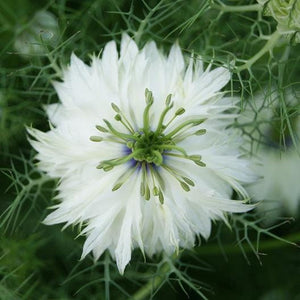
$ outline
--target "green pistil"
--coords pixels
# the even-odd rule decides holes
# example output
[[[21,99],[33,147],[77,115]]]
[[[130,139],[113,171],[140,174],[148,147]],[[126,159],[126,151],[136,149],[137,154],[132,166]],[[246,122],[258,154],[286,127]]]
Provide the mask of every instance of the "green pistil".
[[[145,94],[146,104],[143,115],[143,127],[135,130],[133,125],[129,122],[122,110],[114,103],[111,104],[112,108],[116,113],[114,119],[121,124],[125,128],[125,132],[118,130],[108,120],[103,120],[106,127],[98,125],[96,127],[99,132],[107,136],[91,136],[90,140],[94,142],[100,142],[104,141],[124,144],[127,154],[120,158],[116,158],[100,162],[97,168],[102,169],[107,172],[117,166],[122,165],[130,161],[133,161],[133,166],[128,168],[119,178],[115,183],[112,189],[114,191],[118,190],[132,175],[135,171],[139,169],[141,173],[141,179],[140,194],[146,200],[150,200],[151,196],[157,197],[162,205],[164,202],[164,197],[165,183],[159,171],[161,167],[174,177],[187,193],[195,184],[191,179],[184,175],[178,170],[167,164],[166,157],[171,156],[192,161],[200,167],[204,167],[205,163],[201,161],[201,155],[188,155],[184,148],[177,146],[177,143],[192,135],[200,136],[206,133],[206,129],[199,129],[192,133],[186,131],[194,127],[196,127],[203,123],[206,119],[193,119],[185,121],[170,131],[166,133],[167,129],[174,120],[185,113],[185,109],[181,107],[177,109],[172,117],[165,121],[168,114],[173,108],[172,95],[168,95],[165,102],[165,107],[160,115],[156,130],[152,130],[150,122],[151,114],[151,110],[154,100],[152,92],[146,89]]]

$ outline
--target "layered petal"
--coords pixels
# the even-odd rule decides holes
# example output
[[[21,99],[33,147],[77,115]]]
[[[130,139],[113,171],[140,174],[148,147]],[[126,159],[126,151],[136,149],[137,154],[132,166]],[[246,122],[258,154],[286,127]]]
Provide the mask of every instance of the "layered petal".
[[[141,50],[127,34],[122,35],[119,55],[115,41],[107,43],[100,57],[93,57],[89,66],[73,54],[61,82],[53,82],[61,102],[45,107],[50,123],[50,130],[46,133],[33,128],[28,129],[31,143],[37,152],[36,158],[39,162],[39,167],[50,176],[59,179],[57,201],[44,223],[50,225],[64,222],[66,226],[77,224],[81,225],[81,234],[86,236],[82,258],[91,252],[97,260],[107,249],[117,263],[121,274],[131,259],[132,249],[139,248],[149,256],[162,251],[170,254],[182,248],[192,248],[199,237],[209,238],[213,220],[226,220],[227,213],[242,213],[254,208],[244,202],[248,196],[242,185],[254,180],[248,161],[243,156],[240,147],[243,141],[240,134],[229,126],[235,117],[236,98],[227,97],[220,91],[230,80],[230,73],[225,67],[204,69],[200,58],[192,57],[187,64],[178,44],[173,45],[168,55],[159,50],[154,42],[150,42]],[[241,195],[241,200],[231,200],[233,189]]]

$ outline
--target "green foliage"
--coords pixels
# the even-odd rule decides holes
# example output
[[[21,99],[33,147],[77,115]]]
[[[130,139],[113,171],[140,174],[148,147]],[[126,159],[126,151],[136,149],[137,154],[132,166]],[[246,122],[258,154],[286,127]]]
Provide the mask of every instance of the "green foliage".
[[[266,107],[276,111],[274,119],[266,121],[274,129],[276,138],[283,145],[288,137],[298,146],[297,130],[294,120],[299,117],[300,65],[299,44],[294,44],[293,35],[278,35],[276,18],[266,18],[256,1],[154,0],[111,1],[101,0],[61,0],[51,1],[16,0],[0,2],[0,124],[1,181],[0,224],[0,299],[156,299],[187,299],[189,294],[192,299],[241,299],[240,290],[244,292],[243,299],[272,299],[273,289],[284,295],[281,299],[299,299],[300,293],[297,283],[300,274],[298,249],[284,248],[287,241],[299,242],[299,221],[289,225],[264,227],[264,219],[253,214],[231,217],[231,234],[227,227],[216,224],[214,236],[191,251],[183,251],[173,257],[160,256],[144,259],[139,251],[134,252],[133,260],[123,276],[118,273],[114,262],[107,252],[98,262],[93,263],[91,257],[79,262],[82,242],[81,238],[73,240],[74,233],[69,229],[61,232],[58,226],[47,227],[41,224],[55,194],[56,183],[37,170],[27,139],[25,126],[32,126],[44,130],[49,128],[43,109],[43,105],[57,102],[58,98],[51,84],[52,80],[59,80],[64,66],[68,64],[72,51],[87,62],[91,53],[100,54],[106,42],[113,39],[119,43],[122,32],[127,31],[141,47],[151,38],[167,51],[171,45],[178,40],[186,56],[201,56],[206,65],[226,65],[233,73],[232,80],[226,89],[242,99],[241,110],[251,109],[253,116],[251,131],[245,124],[237,122],[233,125],[240,128],[252,142],[261,142],[265,133],[260,131],[259,112]],[[34,36],[40,51],[30,53],[15,47],[16,41],[29,32],[36,12],[41,10],[47,11],[57,18],[59,30],[54,37],[47,28]],[[240,259],[243,254],[249,263],[255,256],[263,264],[259,272],[254,262],[255,273],[241,271],[246,261]],[[264,271],[269,275],[273,272],[286,274],[287,268],[290,282],[282,281],[277,275],[264,286],[260,281],[265,280]],[[225,287],[227,277],[236,279],[236,288],[230,291]],[[274,250],[275,254],[268,258],[265,269],[261,250],[266,251]],[[283,93],[289,88],[296,102],[289,103]],[[277,93],[279,99],[275,106],[268,95]],[[255,103],[257,96],[264,91],[263,102]]]

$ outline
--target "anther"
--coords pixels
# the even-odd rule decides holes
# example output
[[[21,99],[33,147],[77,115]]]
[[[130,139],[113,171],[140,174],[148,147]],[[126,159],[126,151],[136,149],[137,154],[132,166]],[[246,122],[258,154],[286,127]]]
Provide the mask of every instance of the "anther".
[[[157,186],[154,186],[153,189],[153,194],[154,196],[158,196],[159,194],[159,190]]]
[[[114,186],[112,189],[112,191],[116,191],[117,190],[122,186],[124,182],[120,182],[115,185]]]
[[[140,193],[143,198],[145,194],[145,186],[143,180],[140,185]]]
[[[163,194],[161,190],[159,190],[159,195],[158,195],[160,203],[163,204],[164,204],[164,198]]]
[[[106,173],[107,172],[113,169],[114,166],[107,165],[103,167],[103,169]]]
[[[191,186],[195,186],[194,182],[190,179],[186,177],[182,177],[182,178],[187,184]]]
[[[109,132],[105,127],[98,125],[96,125],[96,129],[101,132],[105,133]]]
[[[99,136],[92,136],[91,135],[90,140],[94,142],[99,142],[103,141],[103,138]]]
[[[116,116],[114,117],[116,121],[121,121],[122,119],[122,118],[120,114],[116,114],[118,115],[114,115]]]
[[[206,129],[201,129],[197,131],[196,130],[195,135],[198,135],[196,136],[204,135],[206,133]]]
[[[195,161],[200,161],[202,157],[200,156],[202,155],[192,155],[188,156],[189,159]]]
[[[166,106],[170,106],[171,102],[172,94],[169,94],[166,98],[165,102]]]
[[[180,184],[183,189],[187,192],[191,191],[190,190],[190,189],[189,185],[184,182],[180,181]]]
[[[145,99],[147,106],[150,105],[152,105],[154,101],[152,92],[150,91],[146,88],[145,91]]]
[[[182,115],[185,111],[185,109],[181,107],[181,108],[178,109],[175,113],[176,116]]]
[[[206,164],[204,162],[200,161],[194,161],[195,163],[196,164],[201,167],[206,167]]]
[[[178,181],[184,191],[188,192],[195,184],[191,179],[180,174],[180,171],[170,166],[164,162],[165,156],[172,156],[190,160],[199,166],[206,167],[205,163],[201,161],[201,155],[188,155],[184,148],[178,147],[178,142],[193,134],[201,136],[206,133],[206,129],[200,129],[192,133],[190,129],[203,123],[206,119],[191,119],[184,121],[168,133],[164,133],[165,129],[172,123],[175,118],[185,113],[185,109],[182,106],[177,109],[171,118],[165,124],[165,118],[169,112],[173,109],[174,104],[171,93],[166,97],[165,104],[166,105],[160,115],[156,130],[152,131],[152,125],[150,121],[151,116],[150,111],[154,102],[153,93],[149,90],[145,88],[145,98],[146,106],[143,113],[143,125],[138,129],[133,127],[116,103],[111,103],[112,108],[116,114],[114,117],[115,121],[122,123],[127,130],[125,132],[114,128],[113,124],[104,119],[105,127],[98,125],[96,127],[98,131],[109,134],[104,138],[97,136],[91,136],[89,139],[95,142],[108,141],[117,142],[123,144],[127,149],[126,154],[121,157],[100,162],[97,168],[102,169],[106,172],[111,170],[115,167],[133,160],[135,161],[135,167],[129,166],[125,173],[115,182],[112,191],[118,190],[131,175],[141,166],[142,179],[140,186],[140,195],[146,200],[150,200],[151,196],[157,197],[162,205],[164,202],[164,197],[163,192],[165,184],[157,166],[166,170]]]
[[[121,113],[121,111],[119,107],[114,103],[111,103],[112,109],[117,113]]]
[[[144,197],[146,201],[147,199],[147,201],[150,200],[150,190],[148,185],[146,184]]]

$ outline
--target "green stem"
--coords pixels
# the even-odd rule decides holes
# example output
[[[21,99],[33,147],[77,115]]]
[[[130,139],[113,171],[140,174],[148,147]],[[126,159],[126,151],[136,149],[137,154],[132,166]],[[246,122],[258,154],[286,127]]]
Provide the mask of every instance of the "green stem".
[[[152,293],[155,289],[159,287],[170,273],[175,272],[172,268],[171,262],[165,261],[159,271],[155,276],[155,277],[151,279],[135,293],[131,299],[136,300],[142,300]],[[265,250],[276,249],[288,246],[290,244],[277,240],[269,240],[261,243],[259,250]],[[203,247],[199,247],[195,249],[196,253],[203,255],[216,255],[220,254],[220,247],[213,245],[206,245]],[[227,245],[223,247],[224,251],[231,254],[238,254],[242,252],[238,246],[231,245]],[[300,241],[300,232],[288,235],[283,238],[291,243],[295,242]],[[245,252],[252,252],[252,249],[249,245],[244,247]]]
[[[104,273],[105,291],[105,299],[110,299],[110,280],[111,282],[110,273],[110,255],[108,251],[107,250],[105,254],[104,265]]]
[[[213,4],[211,7],[215,9],[217,9],[225,13],[226,12],[246,12],[255,11],[259,11],[263,9],[263,6],[259,4],[247,5],[239,5],[235,6],[225,5],[224,4],[220,5]]]
[[[40,187],[45,183],[49,181],[50,181],[54,180],[46,175],[43,175],[42,177],[35,179],[29,179],[29,181],[27,185],[22,185],[22,186],[19,192],[16,197],[13,201],[3,212],[0,216],[1,224],[0,222],[0,227],[5,233],[10,227],[13,233],[18,224],[19,219],[18,218],[18,209],[22,204],[21,202],[28,196],[31,190],[35,187],[39,188]],[[24,217],[25,219],[28,214],[28,211],[27,213]]]
[[[146,17],[142,20],[137,31],[134,35],[134,39],[137,45],[139,45],[140,41],[141,38],[145,30],[146,25],[149,25],[149,21],[153,15],[160,7],[163,3],[165,1],[159,1],[159,3],[151,10],[150,11]]]
[[[252,57],[244,64],[236,68],[237,72],[239,72],[243,70],[248,69],[259,59],[265,54],[273,49],[276,43],[282,34],[277,31],[275,31],[270,37],[267,43],[265,44],[263,48]]]
[[[282,238],[288,242],[286,242],[274,239],[265,241],[260,243],[259,247],[259,251],[283,248],[288,246],[292,244],[289,243],[299,242],[300,240],[300,232],[292,234]],[[199,254],[208,256],[212,255],[216,255],[220,254],[220,250],[221,250],[220,246],[216,245],[204,245],[206,246],[199,247],[195,249],[196,253]],[[223,249],[225,253],[232,254],[239,254],[241,253],[241,249],[236,245],[225,245],[223,246],[222,247],[222,251]],[[253,250],[249,245],[245,245],[243,248],[245,253],[248,253],[253,251]]]
[[[135,293],[131,299],[136,300],[140,300],[144,299],[153,292],[157,288],[161,285],[168,275],[171,269],[171,265],[167,262],[166,261],[158,271],[154,278],[151,279]]]

